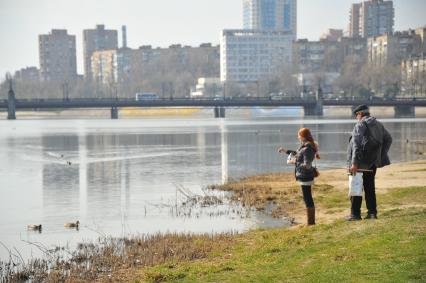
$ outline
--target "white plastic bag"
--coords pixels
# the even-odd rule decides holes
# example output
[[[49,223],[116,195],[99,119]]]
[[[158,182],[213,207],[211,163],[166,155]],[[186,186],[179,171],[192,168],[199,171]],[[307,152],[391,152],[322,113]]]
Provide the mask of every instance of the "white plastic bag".
[[[296,156],[292,153],[291,152],[288,156],[287,160],[287,164],[289,165],[291,164],[295,164],[296,162]]]
[[[363,196],[363,173],[357,173],[354,175],[349,175],[349,190],[348,195],[349,197],[354,196]]]

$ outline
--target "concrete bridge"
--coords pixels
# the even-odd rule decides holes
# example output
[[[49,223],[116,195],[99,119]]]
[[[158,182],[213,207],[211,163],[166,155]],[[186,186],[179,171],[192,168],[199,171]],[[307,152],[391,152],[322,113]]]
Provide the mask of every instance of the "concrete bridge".
[[[15,95],[11,87],[6,100],[0,100],[0,109],[8,109],[8,114],[7,118],[11,120],[16,119],[16,109],[50,109],[91,108],[107,108],[111,109],[111,119],[118,119],[118,109],[125,107],[138,107],[142,108],[153,107],[202,107],[214,109],[214,116],[217,118],[225,118],[225,108],[248,107],[272,107],[293,106],[303,107],[306,116],[322,116],[324,106],[345,106],[354,107],[361,104],[366,104],[370,106],[383,106],[394,107],[396,116],[402,116],[415,117],[415,107],[426,107],[426,98],[381,100],[343,99],[323,99],[318,96],[310,98],[290,97],[284,97],[281,99],[267,97],[229,98],[204,98],[200,99],[178,98],[156,99],[135,101],[135,99],[124,98],[111,98],[69,99],[16,99]]]

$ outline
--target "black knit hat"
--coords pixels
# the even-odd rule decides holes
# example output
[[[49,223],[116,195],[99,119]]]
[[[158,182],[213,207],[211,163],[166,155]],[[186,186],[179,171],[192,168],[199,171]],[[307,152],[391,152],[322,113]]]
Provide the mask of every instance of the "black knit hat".
[[[361,105],[357,106],[353,111],[354,116],[357,112],[361,112],[361,111],[365,113],[365,112],[369,112],[369,107],[366,105]]]

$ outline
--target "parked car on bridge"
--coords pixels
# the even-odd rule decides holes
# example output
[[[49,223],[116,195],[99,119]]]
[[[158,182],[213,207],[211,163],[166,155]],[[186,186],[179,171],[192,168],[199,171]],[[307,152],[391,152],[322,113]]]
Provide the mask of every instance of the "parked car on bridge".
[[[136,93],[135,97],[136,99],[136,101],[152,100],[156,100],[160,98],[159,97],[157,94],[153,93]]]
[[[380,101],[384,99],[383,97],[375,96],[370,96],[369,99],[371,101],[375,100],[376,101]]]
[[[213,100],[217,101],[226,100],[231,100],[232,98],[232,96],[225,96],[221,95],[218,95],[214,96]]]

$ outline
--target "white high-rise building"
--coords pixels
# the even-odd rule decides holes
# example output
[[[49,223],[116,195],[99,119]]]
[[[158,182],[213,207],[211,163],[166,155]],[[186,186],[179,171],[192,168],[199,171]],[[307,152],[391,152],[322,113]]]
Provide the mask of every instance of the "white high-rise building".
[[[249,30],[223,30],[221,36],[221,57],[220,61],[221,75],[221,81],[252,82],[268,78],[291,66],[292,58],[292,51],[293,33],[286,31],[271,31]]]
[[[297,37],[297,0],[243,0],[243,25],[244,29],[269,30],[286,31],[290,31],[293,33],[295,40]]]

